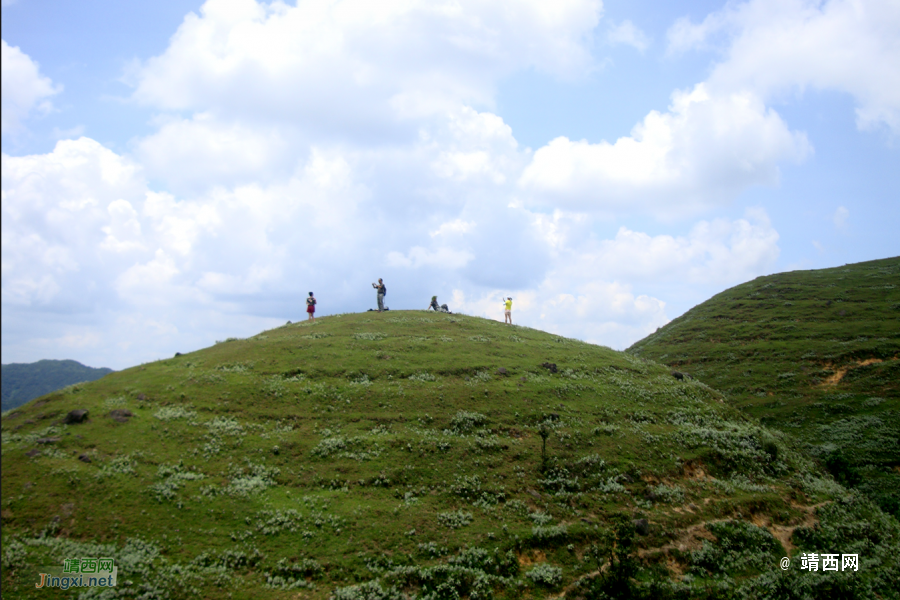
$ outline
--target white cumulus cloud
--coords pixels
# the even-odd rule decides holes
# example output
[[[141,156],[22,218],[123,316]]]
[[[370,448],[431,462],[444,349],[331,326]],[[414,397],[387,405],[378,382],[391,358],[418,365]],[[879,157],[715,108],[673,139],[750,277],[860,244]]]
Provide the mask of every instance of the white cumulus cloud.
[[[533,152],[522,146],[493,104],[499,82],[517,71],[535,69],[574,79],[592,71],[590,38],[602,13],[600,0],[533,1],[415,0],[266,3],[249,0],[211,0],[185,19],[162,54],[138,64],[132,74],[134,99],[158,111],[151,134],[132,140],[129,153],[117,153],[88,138],[60,141],[50,153],[3,158],[3,290],[4,332],[4,352],[36,353],[67,344],[95,352],[94,364],[122,366],[253,332],[302,316],[305,293],[315,291],[322,314],[362,310],[375,304],[369,282],[384,276],[393,308],[422,308],[434,293],[456,310],[502,319],[500,297],[514,296],[514,321],[621,349],[665,323],[675,289],[716,290],[768,271],[778,256],[779,235],[762,208],[728,219],[700,213],[724,206],[750,186],[777,183],[781,162],[803,160],[812,149],[803,132],[792,131],[757,89],[706,82],[673,94],[669,108],[650,112],[628,135],[612,142],[575,141],[561,136]],[[610,42],[646,49],[650,39],[628,20],[608,30]],[[650,233],[628,218],[635,215],[673,219]],[[618,230],[602,235],[597,228],[610,215],[622,220]]]
[[[608,40],[611,45],[626,45],[631,46],[643,53],[650,45],[650,39],[648,35],[636,26],[630,20],[626,20],[610,28],[608,35]]]
[[[207,111],[213,108],[224,114],[253,114],[300,122],[306,131],[320,135],[343,135],[356,139],[397,134],[388,130],[400,122],[455,110],[462,104],[490,105],[498,78],[522,68],[532,67],[561,76],[578,77],[592,66],[586,43],[601,14],[600,0],[565,0],[550,3],[537,0],[510,2],[475,0],[446,1],[416,0],[371,1],[345,0],[325,3],[314,0],[300,0],[295,7],[279,2],[267,4],[249,0],[208,0],[197,14],[188,14],[164,53],[141,64],[132,72],[136,100],[162,109]]]
[[[4,134],[19,131],[24,120],[33,112],[47,113],[53,108],[49,98],[63,90],[61,86],[55,86],[51,80],[40,73],[39,65],[17,47],[8,45],[3,39],[0,43],[0,60],[2,64],[0,79],[2,84],[2,130]]]
[[[846,227],[849,217],[849,210],[843,206],[839,206],[836,210],[832,218],[834,224],[838,229],[842,229]]]
[[[689,214],[702,209],[727,203],[750,185],[778,182],[778,162],[784,160],[800,161],[810,152],[810,145],[802,133],[791,132],[780,116],[750,93],[734,93],[721,96],[712,95],[703,83],[688,92],[674,92],[668,113],[652,112],[626,136],[611,144],[605,141],[596,144],[559,137],[538,150],[518,181],[522,188],[536,195],[536,201],[574,209],[616,212],[645,211],[660,215]]]
[[[283,136],[273,127],[250,126],[236,121],[222,122],[208,113],[198,113],[190,119],[172,119],[167,121],[154,133],[138,141],[135,148],[136,157],[140,160],[149,177],[165,182],[170,191],[200,191],[211,184],[227,186],[270,178],[276,173],[288,171],[297,160]]]
[[[727,4],[725,8],[709,15],[699,25],[682,18],[669,30],[669,50],[676,53],[699,47],[724,47],[724,57],[715,67],[709,79],[710,85],[721,90],[752,90],[767,100],[800,89],[834,90],[851,94],[857,102],[857,124],[864,129],[885,125],[896,134],[900,130],[900,5],[894,0],[750,0],[746,2]]]

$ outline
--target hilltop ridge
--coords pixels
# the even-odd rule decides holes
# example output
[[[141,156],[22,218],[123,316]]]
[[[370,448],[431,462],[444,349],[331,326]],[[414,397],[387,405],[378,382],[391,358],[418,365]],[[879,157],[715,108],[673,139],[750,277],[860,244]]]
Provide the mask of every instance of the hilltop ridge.
[[[752,596],[772,585],[882,593],[898,579],[883,575],[900,538],[895,522],[872,520],[878,508],[813,470],[811,462],[790,437],[762,426],[725,403],[723,394],[696,380],[678,381],[666,367],[638,357],[540,331],[462,315],[393,311],[332,316],[276,328],[245,339],[228,339],[212,347],[120,371],[95,382],[73,386],[2,415],[3,588],[23,597],[46,597],[33,588],[33,570],[75,554],[112,556],[121,567],[122,595],[156,597],[297,597],[340,599],[494,597],[720,597],[737,589]],[[836,539],[845,551],[875,549],[861,575],[781,572],[779,558],[803,548],[821,550]],[[64,417],[74,409],[88,410],[87,422],[63,424]],[[864,535],[841,527],[868,522]]]
[[[716,295],[629,348],[628,352],[684,370],[725,393],[730,404],[768,425],[798,437],[838,480],[867,494],[887,511],[900,519],[900,362],[900,256],[827,269],[788,272],[757,278]]]

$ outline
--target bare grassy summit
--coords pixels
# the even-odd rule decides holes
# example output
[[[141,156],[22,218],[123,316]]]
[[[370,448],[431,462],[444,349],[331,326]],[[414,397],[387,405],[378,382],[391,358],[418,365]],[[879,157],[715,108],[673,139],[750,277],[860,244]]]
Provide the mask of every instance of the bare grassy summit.
[[[344,600],[554,597],[586,598],[717,598],[896,597],[900,527],[863,495],[846,489],[820,470],[792,437],[759,424],[725,402],[725,396],[697,380],[676,380],[667,367],[627,354],[530,329],[464,316],[405,311],[340,315],[287,326],[123,371],[43,397],[2,416],[3,595],[18,598],[72,597],[73,591],[34,589],[40,567],[84,556],[113,556],[120,570],[117,590],[78,589],[79,598],[332,598]],[[801,572],[801,552],[858,553],[859,571]],[[794,557],[788,571],[778,567],[783,556]]]

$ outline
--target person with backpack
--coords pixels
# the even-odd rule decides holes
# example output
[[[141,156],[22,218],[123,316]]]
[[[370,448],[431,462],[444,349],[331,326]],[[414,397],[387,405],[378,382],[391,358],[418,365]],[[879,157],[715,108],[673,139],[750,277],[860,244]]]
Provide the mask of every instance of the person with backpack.
[[[308,321],[315,321],[314,312],[315,314],[315,306],[317,302],[313,294],[313,292],[309,292],[309,296],[306,300],[308,317]]]
[[[378,280],[378,284],[372,283],[372,287],[377,290],[377,298],[378,312],[384,312],[384,297],[386,294],[386,287],[383,282],[383,281],[380,277]]]

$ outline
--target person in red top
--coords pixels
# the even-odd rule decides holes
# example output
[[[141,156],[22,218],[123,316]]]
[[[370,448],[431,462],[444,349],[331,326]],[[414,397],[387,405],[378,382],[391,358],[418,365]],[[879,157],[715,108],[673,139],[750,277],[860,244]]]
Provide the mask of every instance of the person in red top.
[[[309,292],[309,297],[306,299],[308,318],[309,321],[314,321],[315,319],[314,315],[315,311],[316,300],[313,294],[313,292]]]

